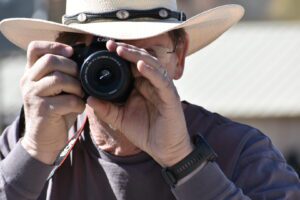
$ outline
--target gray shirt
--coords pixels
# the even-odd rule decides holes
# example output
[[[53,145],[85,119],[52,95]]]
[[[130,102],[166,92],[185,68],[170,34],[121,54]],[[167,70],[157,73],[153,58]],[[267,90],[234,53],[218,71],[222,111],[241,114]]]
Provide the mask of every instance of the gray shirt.
[[[214,199],[300,199],[300,182],[296,173],[286,162],[281,154],[272,144],[269,138],[256,129],[229,120],[215,113],[211,113],[200,107],[184,102],[188,105],[184,111],[189,132],[192,137],[197,134],[202,134],[218,155],[216,162],[211,162],[201,169],[197,169],[183,179],[173,188],[166,184],[161,174],[161,166],[154,161],[150,156],[143,152],[129,157],[117,157],[97,149],[90,137],[88,126],[68,158],[48,182],[47,178],[54,167],[43,164],[31,157],[22,147],[18,141],[24,130],[24,119],[22,115],[10,126],[5,130],[0,139],[0,200],[21,200],[29,199],[50,200],[88,200],[99,199],[112,200],[116,199],[145,200],[158,200],[181,199],[185,200]],[[72,131],[77,130],[75,125]]]

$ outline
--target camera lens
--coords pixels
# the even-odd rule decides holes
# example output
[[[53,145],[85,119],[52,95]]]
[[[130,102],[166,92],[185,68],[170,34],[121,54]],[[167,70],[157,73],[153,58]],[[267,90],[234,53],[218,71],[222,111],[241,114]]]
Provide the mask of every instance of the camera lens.
[[[120,58],[116,53],[104,50],[102,51],[98,51],[92,54],[86,59],[82,65],[80,73],[80,78],[82,82],[82,85],[87,94],[105,100],[116,102],[121,102],[125,100],[128,96],[131,90],[132,86],[132,77],[129,62],[125,61],[126,60]]]

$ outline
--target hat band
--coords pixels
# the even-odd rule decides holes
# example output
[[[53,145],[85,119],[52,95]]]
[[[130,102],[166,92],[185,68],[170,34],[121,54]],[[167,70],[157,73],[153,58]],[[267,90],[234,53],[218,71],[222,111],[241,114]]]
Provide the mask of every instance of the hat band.
[[[163,20],[170,19],[175,19],[179,21],[184,21],[186,20],[186,16],[184,12],[182,12],[172,11],[166,8],[155,8],[157,9],[143,10],[127,10],[125,9],[113,11],[114,12],[96,13],[84,12],[73,15],[68,16],[64,15],[62,20],[64,24],[68,25],[74,23],[87,23],[99,20],[116,20],[121,21],[140,18],[147,18]]]

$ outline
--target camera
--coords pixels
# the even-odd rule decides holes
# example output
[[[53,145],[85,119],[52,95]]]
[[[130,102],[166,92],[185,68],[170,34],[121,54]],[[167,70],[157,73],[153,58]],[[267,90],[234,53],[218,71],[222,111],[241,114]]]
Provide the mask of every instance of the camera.
[[[89,47],[84,44],[79,44],[72,46],[74,50],[74,55],[70,58],[75,61],[79,68],[79,78],[81,82],[83,89],[85,93],[85,100],[88,96],[92,96],[104,100],[110,101],[116,103],[124,103],[127,99],[131,92],[133,87],[133,78],[130,66],[130,62],[123,59],[114,52],[109,52],[106,48],[106,40],[99,37],[95,37]]]

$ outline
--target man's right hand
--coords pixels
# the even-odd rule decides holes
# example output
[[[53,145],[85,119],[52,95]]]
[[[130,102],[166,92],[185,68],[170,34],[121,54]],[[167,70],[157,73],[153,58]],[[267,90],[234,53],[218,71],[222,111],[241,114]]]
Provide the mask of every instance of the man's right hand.
[[[80,82],[78,79],[78,69],[75,62],[68,58],[74,53],[71,46],[55,42],[35,41],[28,46],[27,55],[27,63],[25,72],[20,83],[24,105],[25,119],[25,134],[21,143],[30,155],[47,164],[52,164],[60,151],[66,144],[68,137],[67,133],[70,125],[75,121],[77,115],[83,112],[85,108],[85,104],[82,98],[84,94],[81,88]]]

